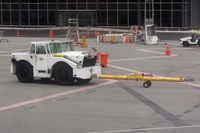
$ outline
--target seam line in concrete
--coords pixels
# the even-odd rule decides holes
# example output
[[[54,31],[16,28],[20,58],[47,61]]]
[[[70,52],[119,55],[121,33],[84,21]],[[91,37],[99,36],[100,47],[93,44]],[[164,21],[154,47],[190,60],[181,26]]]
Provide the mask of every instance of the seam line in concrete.
[[[175,116],[171,113],[166,110],[158,105],[154,103],[150,100],[145,97],[144,96],[133,89],[125,85],[121,82],[118,82],[118,85],[124,90],[133,96],[144,104],[146,105],[162,116],[167,120],[176,126],[187,126],[187,125],[184,121],[179,119],[179,118]]]

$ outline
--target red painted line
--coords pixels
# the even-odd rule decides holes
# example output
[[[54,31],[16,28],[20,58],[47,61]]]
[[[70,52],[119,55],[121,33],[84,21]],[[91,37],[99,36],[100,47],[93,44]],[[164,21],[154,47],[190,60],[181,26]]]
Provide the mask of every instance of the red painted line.
[[[197,84],[189,82],[182,82],[182,84],[184,84],[196,87],[200,87],[200,84]]]
[[[94,85],[87,87],[73,90],[60,93],[55,94],[48,96],[35,99],[27,101],[22,102],[15,104],[2,107],[0,107],[0,111],[6,110],[10,109],[15,108],[26,105],[39,102],[46,100],[51,99],[58,97],[65,96],[63,95],[68,95],[74,93],[79,92],[90,89],[103,86],[115,83],[116,82],[118,81],[114,80],[108,80],[108,82],[101,83],[96,85]]]

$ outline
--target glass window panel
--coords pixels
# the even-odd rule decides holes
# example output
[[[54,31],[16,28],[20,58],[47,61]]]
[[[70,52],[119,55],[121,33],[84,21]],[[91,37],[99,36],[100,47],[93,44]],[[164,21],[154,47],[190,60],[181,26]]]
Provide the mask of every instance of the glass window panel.
[[[160,26],[160,11],[155,11],[154,14],[154,22],[156,26]]]
[[[107,9],[107,5],[105,4],[98,4],[97,7],[98,5],[98,9]]]
[[[69,4],[68,7],[68,9],[76,9],[76,4]]]
[[[58,3],[63,3],[67,2],[67,0],[58,0]]]
[[[171,4],[162,4],[162,10],[171,10]]]
[[[32,44],[30,49],[30,53],[34,54],[35,52],[35,44]]]
[[[98,24],[100,26],[107,26],[107,12],[105,11],[99,11],[97,12]]]
[[[44,46],[36,46],[36,54],[46,54],[46,51]]]
[[[47,3],[47,0],[39,0],[39,3]]]
[[[118,21],[119,26],[128,26],[128,16],[126,15],[128,15],[127,11],[119,11],[118,13],[120,17],[119,22]]]
[[[19,5],[17,4],[11,4],[11,9],[14,10],[12,9],[16,10],[14,9],[18,10],[19,9]]]
[[[59,4],[58,7],[60,9],[66,9],[66,4]]]
[[[126,3],[129,1],[127,0],[119,0],[117,1],[123,3],[121,2]],[[137,1],[136,0],[136,2],[137,2]]]
[[[18,25],[19,23],[19,11],[12,11],[11,13],[12,25]]]
[[[30,14],[30,25],[38,25],[38,12],[36,11],[31,11]]]
[[[58,1],[54,0],[48,0],[48,3],[56,3]]]
[[[173,10],[181,10],[182,8],[182,4],[181,3],[179,4],[173,4]]]
[[[28,25],[28,11],[21,11],[20,15],[21,17],[21,24],[24,25]]]
[[[10,0],[2,0],[2,3],[10,3]]]
[[[138,12],[136,11],[129,11],[129,24],[132,25],[138,25]]]
[[[10,10],[10,4],[2,4],[2,9],[5,10]]]
[[[37,0],[29,0],[29,3],[37,3],[39,1]]]
[[[125,10],[126,9],[127,11],[127,6],[129,5],[125,4],[120,4],[119,3],[118,8],[121,9]]]
[[[86,9],[86,4],[78,4],[78,9]]]
[[[48,9],[52,10],[56,10],[56,4],[48,4]]]
[[[171,27],[171,12],[169,11],[163,11],[162,14],[162,26],[165,27]]]
[[[77,3],[86,3],[86,0],[77,0]]]
[[[155,4],[154,7],[155,10],[160,10],[160,4]]]
[[[119,0],[108,0],[108,2],[117,2]]]
[[[11,0],[11,3],[18,3],[20,1],[18,0]]]
[[[96,0],[87,0],[89,4],[90,3],[96,3],[98,1]]]
[[[49,14],[49,25],[56,25],[56,12],[54,11],[49,11],[48,16]]]
[[[47,11],[40,11],[39,14],[39,24],[42,25],[47,25]]]
[[[138,10],[138,4],[129,4],[129,9],[132,10]]]
[[[20,4],[20,8],[23,10],[28,10],[28,4]]]
[[[182,25],[182,12],[180,11],[174,11],[173,14],[173,27],[181,27]]]
[[[39,4],[39,10],[47,10],[47,4]]]
[[[20,0],[20,3],[28,3],[28,0]]]
[[[116,26],[117,24],[117,11],[109,11],[108,14],[108,22],[109,26]]]
[[[10,25],[10,11],[4,11],[2,12],[3,18],[3,25]]]
[[[110,10],[114,10],[115,9],[116,11],[117,7],[117,6],[116,2],[115,5],[113,2],[112,4],[108,4],[108,9]]]
[[[88,9],[96,9],[96,4],[88,4]]]
[[[30,4],[30,10],[33,9],[37,9],[38,7],[37,6],[39,5],[35,4]]]

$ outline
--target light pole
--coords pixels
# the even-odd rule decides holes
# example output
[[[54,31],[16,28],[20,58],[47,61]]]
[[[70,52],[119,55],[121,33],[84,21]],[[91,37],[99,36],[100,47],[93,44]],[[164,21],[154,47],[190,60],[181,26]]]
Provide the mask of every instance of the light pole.
[[[144,26],[146,26],[146,0],[143,1],[145,2],[144,5],[145,6],[144,13]]]

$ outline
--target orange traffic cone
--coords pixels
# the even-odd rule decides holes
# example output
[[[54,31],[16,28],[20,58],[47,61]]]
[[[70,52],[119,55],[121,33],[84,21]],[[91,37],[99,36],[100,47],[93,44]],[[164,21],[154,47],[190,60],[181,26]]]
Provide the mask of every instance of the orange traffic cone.
[[[125,43],[129,43],[128,36],[127,34],[126,37]]]
[[[94,36],[97,37],[97,33],[95,29],[95,33]]]
[[[86,36],[82,36],[82,42],[81,47],[85,48],[86,46],[87,48],[86,43]]]
[[[53,36],[53,32],[54,31],[50,30],[49,35],[49,37],[52,37]]]
[[[110,43],[111,44],[113,44],[113,41],[111,36]]]
[[[134,32],[136,35],[137,30],[135,25],[134,28]]]
[[[170,46],[171,45],[167,45],[166,48],[166,55],[169,56],[171,55]]]
[[[19,30],[17,30],[17,37],[19,37]]]
[[[74,41],[73,45],[74,43],[74,46],[77,46],[77,36],[76,34]]]
[[[89,32],[87,32],[87,38],[90,38]]]

